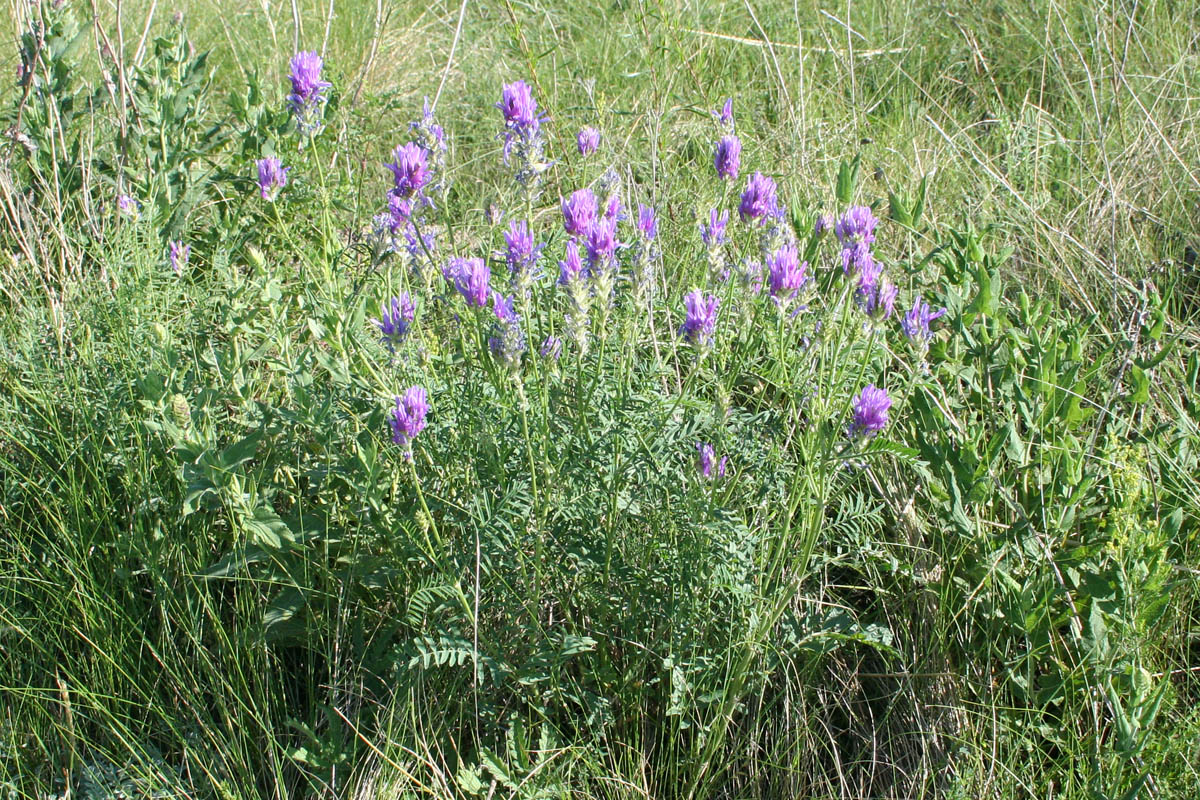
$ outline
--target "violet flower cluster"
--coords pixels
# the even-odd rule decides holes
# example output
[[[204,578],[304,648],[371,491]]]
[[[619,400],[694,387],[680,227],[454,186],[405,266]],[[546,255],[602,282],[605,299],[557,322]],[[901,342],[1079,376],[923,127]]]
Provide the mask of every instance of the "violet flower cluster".
[[[535,242],[529,223],[524,220],[513,220],[504,235],[505,250],[495,255],[504,259],[509,269],[513,288],[520,296],[528,298],[533,283],[541,274],[536,267],[546,244]]]
[[[178,275],[187,267],[190,256],[191,248],[190,244],[186,244],[178,240],[173,240],[168,243],[168,260],[173,271]]]
[[[854,402],[852,419],[848,432],[851,439],[859,441],[869,439],[881,431],[889,422],[888,414],[891,404],[891,400],[886,391],[871,384],[863,389]]]
[[[392,297],[381,310],[381,317],[374,321],[378,327],[382,342],[393,354],[405,340],[409,334],[415,314],[415,306],[408,292],[401,291],[400,295]]]
[[[919,295],[914,301],[912,308],[904,316],[901,322],[901,330],[905,337],[911,342],[921,348],[926,348],[933,337],[930,327],[930,323],[946,314],[946,307],[935,311]]]
[[[714,337],[720,301],[716,296],[704,294],[697,289],[685,295],[685,319],[679,330],[679,335],[694,345],[705,349],[711,346]]]
[[[697,442],[696,446],[698,453],[698,469],[702,479],[708,480],[713,477],[714,469],[717,477],[722,479],[725,475],[728,459],[728,455],[724,455],[717,461],[715,449],[710,443]]]
[[[492,354],[501,365],[511,370],[516,370],[520,365],[521,357],[526,349],[526,341],[519,317],[514,308],[514,297],[502,297],[499,293],[493,293],[493,312],[496,319],[493,332],[488,341]]]
[[[296,121],[297,129],[303,138],[312,138],[323,128],[323,109],[327,100],[323,91],[333,85],[321,79],[323,60],[317,52],[302,51],[295,54],[290,63],[289,79],[292,86],[292,92],[288,96],[287,101]]]
[[[423,387],[413,386],[406,390],[404,394],[395,398],[395,406],[390,415],[390,420],[393,433],[393,442],[403,448],[405,458],[411,461],[412,457],[411,441],[426,427],[426,419],[429,409],[427,394]]]
[[[551,166],[545,159],[544,149],[545,144],[540,125],[547,119],[538,115],[537,101],[533,98],[531,89],[522,79],[503,86],[501,99],[496,105],[503,115],[505,128],[504,132],[503,163],[512,168],[515,181],[525,189],[528,198],[535,197],[542,174]]]
[[[273,202],[283,188],[287,185],[290,168],[284,167],[278,158],[268,156],[257,161],[257,184],[259,188],[261,198],[269,202]]]

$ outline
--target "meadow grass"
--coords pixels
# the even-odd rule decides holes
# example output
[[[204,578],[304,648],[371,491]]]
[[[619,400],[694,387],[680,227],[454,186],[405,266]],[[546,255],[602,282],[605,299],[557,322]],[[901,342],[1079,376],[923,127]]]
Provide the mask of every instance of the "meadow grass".
[[[190,46],[175,48],[168,8],[144,2],[73,7],[82,30],[71,78],[97,88],[77,96],[71,122],[28,145],[11,135],[0,176],[4,228],[0,549],[0,787],[18,796],[391,797],[1194,797],[1200,782],[1200,562],[1197,537],[1197,254],[1200,250],[1199,13],[1185,3],[686,3],[267,3],[239,8],[200,0],[181,8]],[[484,342],[491,320],[364,246],[391,177],[382,167],[429,96],[447,133],[452,190],[434,219],[462,256],[504,247],[488,206],[531,219],[552,266],[563,255],[557,198],[617,167],[628,195],[657,208],[663,257],[652,309],[642,317],[621,305],[582,355],[569,341],[559,361],[538,360],[532,339],[520,380],[496,365]],[[831,237],[821,241],[820,319],[830,327],[814,349],[762,307],[739,319],[734,290],[714,288],[695,226],[759,169],[773,175],[799,223],[857,202],[876,206],[880,244],[905,300],[920,292],[950,309],[925,370],[896,334],[864,335],[838,279]],[[499,87],[525,78],[549,118],[550,190],[524,208],[500,157]],[[321,49],[334,88],[325,131],[305,150],[276,134],[294,50]],[[138,88],[115,79],[105,48],[156,72],[143,94],[186,84],[186,64],[206,49],[190,116],[153,125],[154,107],[102,102]],[[896,399],[889,430],[861,453],[839,451],[852,393],[884,374]],[[726,292],[713,354],[697,359],[678,335],[684,291]],[[405,462],[387,430],[392,395],[428,382],[432,419]],[[712,178],[713,109],[733,96],[744,178],[726,190]],[[402,288],[418,297],[417,334],[392,356],[370,320]],[[251,169],[270,147],[294,168],[281,202],[259,203]],[[549,289],[522,316],[534,331],[562,333],[564,301]],[[699,480],[693,460],[698,439],[731,456],[729,480]],[[141,220],[114,220],[111,205],[120,180],[141,181]],[[165,263],[165,238],[191,242],[191,266],[177,277]],[[582,125],[601,128],[601,152],[585,161],[571,151]],[[6,128],[35,111],[18,85],[5,93]],[[922,220],[901,225],[888,198],[910,208],[926,182]],[[38,13],[14,2],[10,40]],[[834,188],[857,155],[857,180],[844,198]]]

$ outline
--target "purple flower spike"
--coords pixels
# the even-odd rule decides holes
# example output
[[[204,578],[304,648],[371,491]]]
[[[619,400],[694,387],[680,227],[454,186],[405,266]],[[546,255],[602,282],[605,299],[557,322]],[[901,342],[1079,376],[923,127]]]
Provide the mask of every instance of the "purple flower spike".
[[[541,121],[537,114],[537,103],[533,98],[531,89],[523,80],[519,80],[503,86],[501,101],[496,104],[503,114],[506,126],[519,132],[536,131]]]
[[[929,324],[947,313],[944,307],[935,312],[922,298],[917,297],[911,310],[907,312],[901,322],[902,332],[909,341],[919,345],[927,345],[933,336]]]
[[[585,127],[578,132],[577,137],[577,145],[579,154],[585,157],[597,151],[600,143],[600,133],[595,127]]]
[[[708,443],[696,442],[698,454],[698,467],[702,478],[711,480],[715,465],[717,477],[722,479],[725,475],[728,456],[723,456],[717,461],[714,447]]]
[[[891,404],[891,400],[886,391],[871,384],[864,388],[854,402],[853,417],[849,430],[850,438],[868,439],[883,429],[889,423],[888,414]]]
[[[411,442],[426,426],[426,419],[429,409],[426,391],[423,387],[412,386],[403,395],[395,398],[395,407],[390,414],[394,443],[406,449],[405,457],[411,461]]]
[[[558,336],[550,335],[543,342],[538,352],[542,357],[556,360],[561,356],[562,348],[562,341]]]
[[[880,321],[891,316],[894,310],[898,289],[888,278],[881,276],[869,285],[859,287],[859,296],[864,312],[873,319]]]
[[[322,92],[333,84],[321,80],[322,60],[317,52],[303,51],[295,54],[291,61],[289,78],[292,85],[292,92],[287,99],[289,105],[296,118],[298,128],[303,135],[313,135],[322,128],[321,111],[326,99]]]
[[[654,240],[657,236],[657,220],[654,207],[639,204],[638,211],[638,229],[642,236],[647,240]]]
[[[847,276],[856,275],[860,277],[860,284],[873,284],[882,269],[882,265],[874,259],[870,246],[864,242],[859,241],[843,248],[841,252],[843,263],[844,272]]]
[[[605,217],[611,219],[625,219],[621,212],[621,201],[619,195],[614,193],[608,199],[604,214]]]
[[[737,136],[731,134],[723,137],[717,143],[714,153],[714,167],[719,178],[723,180],[737,180],[740,168],[740,157],[742,146],[740,140]]]
[[[523,275],[532,271],[540,258],[544,244],[536,244],[528,223],[523,220],[515,220],[510,223],[509,229],[504,235],[506,247],[503,254],[510,271],[514,275]]]
[[[814,233],[819,236],[822,236],[834,228],[836,221],[832,214],[819,215],[814,224]]]
[[[781,248],[767,259],[769,295],[777,301],[789,300],[794,297],[807,281],[807,262],[800,263],[796,246],[788,244]]]
[[[190,257],[190,245],[177,240],[169,242],[168,251],[169,263],[175,273],[179,275],[187,265]]]
[[[409,142],[396,148],[393,153],[394,163],[384,165],[393,172],[395,185],[394,192],[398,195],[406,198],[415,195],[425,186],[429,179],[428,154],[426,150],[414,142]]]
[[[718,124],[730,128],[733,124],[732,98],[727,98],[721,110],[712,113]]]
[[[711,344],[715,329],[720,301],[716,296],[703,294],[699,291],[692,291],[685,296],[685,301],[686,318],[680,329],[680,335],[694,344],[705,346]]]
[[[457,273],[452,276],[456,288],[470,306],[480,308],[486,305],[491,296],[490,284],[490,271],[484,261],[478,257],[470,259],[459,259],[456,265]]]
[[[749,180],[746,189],[742,194],[739,209],[739,213],[743,221],[754,220],[759,220],[775,214],[778,210],[777,193],[777,188],[774,181],[760,172],[756,172]]]
[[[288,180],[287,174],[290,169],[283,167],[279,159],[274,157],[267,157],[257,161],[257,181],[262,199],[273,202],[282,188],[286,186]]]
[[[382,343],[394,352],[406,339],[415,315],[415,308],[409,293],[402,291],[399,296],[392,297],[381,310],[381,319],[374,320],[379,329]]]
[[[120,214],[136,220],[139,215],[140,204],[131,196],[126,194],[118,195],[117,202],[117,207]]]
[[[591,189],[584,188],[576,191],[567,199],[560,202],[564,219],[564,229],[569,236],[576,237],[586,237],[596,223],[597,215],[597,200]]]
[[[559,262],[560,270],[559,284],[565,286],[579,278],[584,271],[584,267],[576,241],[569,241],[566,246],[566,259]]]
[[[617,218],[613,217],[605,217],[593,225],[587,236],[586,247],[588,258],[588,268],[593,277],[601,270],[613,265],[615,262]]]
[[[718,215],[718,210],[714,208],[710,212],[709,223],[707,227],[700,223],[700,231],[703,242],[709,248],[722,245],[726,242],[726,227],[729,220],[729,212],[725,211]]]
[[[844,249],[859,243],[870,245],[875,241],[874,232],[879,220],[874,216],[870,208],[865,206],[850,207],[835,225],[835,233]]]

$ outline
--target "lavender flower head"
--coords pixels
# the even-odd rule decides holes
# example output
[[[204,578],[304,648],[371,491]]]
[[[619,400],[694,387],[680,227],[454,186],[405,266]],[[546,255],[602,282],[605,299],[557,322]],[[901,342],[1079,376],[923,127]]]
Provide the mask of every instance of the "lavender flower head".
[[[452,279],[456,289],[471,307],[482,308],[486,305],[491,296],[490,284],[490,271],[484,261],[478,257],[469,259],[454,259],[447,268],[451,273],[447,276]]]
[[[597,219],[597,200],[591,189],[585,188],[573,192],[568,199],[561,201],[561,205],[564,221],[564,229],[568,235],[574,238],[585,237],[589,234]]]
[[[732,108],[732,98],[727,98],[723,106],[720,110],[712,112],[714,118],[718,125],[727,130],[733,131],[734,122]]]
[[[714,151],[714,167],[719,178],[723,180],[737,180],[740,168],[740,158],[742,146],[739,137],[730,133],[719,140]]]
[[[175,240],[168,243],[168,258],[171,267],[176,274],[180,274],[187,265],[190,257],[190,244],[185,244],[181,241]]]
[[[657,220],[655,210],[652,206],[648,206],[639,204],[638,209],[638,230],[642,237],[648,241],[656,240],[657,234]]]
[[[262,199],[272,202],[276,199],[280,190],[287,185],[287,174],[290,168],[283,167],[280,160],[274,157],[267,157],[257,161],[257,181]]]
[[[797,248],[790,244],[782,247],[768,258],[767,263],[769,292],[773,300],[778,304],[782,304],[796,297],[808,280],[807,271],[807,262],[800,263]]]
[[[857,241],[842,248],[841,255],[845,276],[857,275],[861,282],[873,283],[883,268],[874,258],[870,245],[862,241]]]
[[[556,360],[561,356],[562,346],[562,341],[559,337],[552,335],[548,335],[538,350],[541,357]]]
[[[718,215],[718,210],[715,208],[710,210],[709,223],[707,227],[702,223],[699,224],[701,238],[706,247],[710,249],[725,244],[727,240],[726,229],[729,218],[729,212],[725,211]]]
[[[533,280],[537,277],[536,266],[545,245],[535,243],[529,224],[523,220],[515,220],[510,223],[508,231],[503,234],[506,246],[502,254],[509,268],[514,284],[518,290],[527,293]]]
[[[904,316],[901,322],[901,328],[904,335],[909,341],[922,346],[927,346],[933,335],[930,329],[930,323],[946,314],[946,308],[941,308],[935,312],[919,295],[914,301],[913,307]]]
[[[720,301],[716,296],[703,294],[697,289],[685,295],[685,301],[686,318],[680,329],[679,334],[692,343],[702,346],[711,345],[715,329]]]
[[[531,198],[536,192],[540,177],[551,164],[544,159],[544,143],[540,128],[543,118],[538,116],[536,102],[533,98],[531,89],[522,79],[503,87],[501,100],[496,104],[503,114],[505,125],[503,155],[504,164],[509,165],[515,162],[514,177]]]
[[[859,289],[860,302],[865,313],[875,321],[881,321],[891,316],[894,311],[898,290],[896,286],[885,276],[879,276],[874,282]]]
[[[612,217],[605,217],[594,224],[588,234],[585,243],[588,259],[588,267],[590,274],[594,277],[600,273],[616,266],[616,258],[615,254],[618,244],[616,239],[617,219]]]
[[[296,119],[298,129],[302,136],[313,136],[323,128],[322,114],[323,107],[326,100],[322,92],[333,84],[321,80],[322,60],[318,53],[310,51],[300,51],[291,59],[289,79],[292,85],[292,92],[286,99]]]
[[[535,131],[540,127],[541,120],[537,114],[537,104],[533,97],[531,88],[522,79],[512,83],[504,85],[502,89],[502,99],[495,105],[503,114],[506,128],[516,132]]]
[[[779,209],[777,198],[777,188],[774,181],[760,172],[756,172],[749,180],[746,189],[742,194],[739,209],[739,213],[743,221],[758,220],[775,215]]]
[[[849,427],[849,434],[852,439],[869,439],[888,425],[888,412],[892,402],[885,390],[871,384],[864,388],[854,402],[852,422]]]
[[[715,465],[717,477],[723,478],[726,471],[728,456],[723,456],[717,461],[714,447],[708,443],[696,442],[698,454],[698,468],[703,479],[711,479]]]
[[[426,419],[429,409],[426,391],[422,387],[412,386],[401,396],[395,397],[395,406],[390,415],[394,443],[405,448],[405,459],[412,460],[411,442],[426,426]]]
[[[585,127],[579,131],[576,138],[578,151],[580,155],[585,157],[597,151],[600,143],[600,133],[595,127]]]
[[[414,141],[396,147],[393,153],[394,162],[385,165],[394,175],[394,193],[400,197],[407,198],[418,194],[427,183],[430,176],[428,164],[428,152]]]
[[[137,201],[131,196],[127,194],[120,194],[117,199],[117,208],[120,215],[134,219],[138,219],[140,212],[140,207]]]
[[[854,206],[847,210],[843,216],[836,222],[834,229],[837,237],[843,248],[847,248],[859,242],[870,246],[875,240],[874,232],[879,220],[874,216],[870,208],[865,206]]]
[[[408,336],[415,313],[415,308],[409,293],[402,291],[399,296],[392,297],[385,306],[381,308],[381,318],[374,321],[379,329],[382,343],[393,352],[401,345]]]
[[[814,224],[814,234],[818,236],[823,236],[835,227],[836,221],[832,214],[828,214],[818,216]]]
[[[565,260],[559,261],[560,272],[559,285],[566,286],[583,275],[584,267],[577,243],[573,240],[567,242]]]
[[[429,99],[425,97],[423,105],[422,116],[409,124],[416,144],[426,151],[430,176],[427,180],[425,193],[444,197],[449,188],[445,167],[446,163],[445,154],[448,149],[444,129],[435,119]]]
[[[504,297],[497,292],[492,297],[493,309],[497,322],[493,333],[488,340],[489,348],[496,359],[509,369],[515,369],[519,366],[521,356],[526,350],[525,336],[521,326],[519,317],[514,308],[514,296]]]

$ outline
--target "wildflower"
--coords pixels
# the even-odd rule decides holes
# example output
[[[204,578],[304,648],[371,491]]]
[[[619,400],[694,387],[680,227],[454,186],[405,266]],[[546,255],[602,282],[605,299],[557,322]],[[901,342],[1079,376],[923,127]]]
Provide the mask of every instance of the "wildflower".
[[[604,216],[609,219],[625,219],[621,212],[621,201],[618,194],[614,193],[607,198]]]
[[[533,98],[531,89],[522,79],[503,86],[501,101],[495,105],[503,114],[506,127],[515,131],[535,131],[539,128],[541,120],[537,117],[537,103]]]
[[[854,402],[852,422],[849,427],[849,434],[852,439],[866,439],[872,437],[884,428],[888,422],[888,412],[891,405],[891,400],[885,390],[871,384],[864,388]]]
[[[844,249],[858,243],[870,245],[875,241],[874,231],[878,223],[878,219],[873,214],[870,208],[865,206],[856,206],[850,208],[837,222],[834,229],[837,237]]]
[[[834,228],[836,221],[832,214],[818,215],[814,225],[814,234],[818,236],[822,236]]]
[[[414,386],[406,390],[405,395],[395,397],[395,407],[390,414],[393,433],[393,442],[405,449],[405,457],[411,461],[411,442],[426,426],[426,419],[429,409],[425,388]]]
[[[394,174],[394,193],[403,198],[407,198],[419,193],[429,180],[428,152],[415,142],[410,142],[396,148],[393,153],[394,162],[385,165]]]
[[[549,334],[543,342],[539,349],[540,356],[544,358],[548,358],[556,360],[560,357],[562,349],[562,341],[559,337]]]
[[[723,137],[717,143],[714,153],[714,167],[719,178],[723,180],[737,180],[740,168],[740,156],[742,147],[740,140],[737,136],[731,134]]]
[[[544,244],[535,244],[528,222],[513,220],[504,236],[506,247],[502,254],[506,261],[515,287],[523,293],[528,293],[531,284],[536,275],[536,264],[540,259]]]
[[[639,204],[638,211],[638,229],[644,239],[649,241],[655,239],[657,235],[657,221],[654,207]]]
[[[723,456],[717,462],[714,447],[708,443],[696,442],[698,453],[698,465],[702,478],[711,479],[715,465],[717,477],[723,478],[726,471],[728,456]]]
[[[588,233],[585,245],[588,257],[588,268],[591,275],[596,276],[601,272],[615,265],[615,252],[617,247],[616,234],[617,222],[615,218],[606,217],[593,225]]]
[[[168,243],[168,255],[170,266],[176,274],[180,274],[183,269],[187,266],[190,255],[190,244],[185,244],[181,241],[175,240]]]
[[[409,293],[402,291],[399,296],[392,297],[381,310],[381,318],[374,321],[378,327],[381,335],[381,341],[393,352],[400,346],[407,337],[415,314],[415,308]]]
[[[551,164],[544,159],[544,143],[540,128],[542,120],[537,113],[537,104],[528,85],[521,80],[503,86],[501,100],[497,105],[504,117],[505,123],[503,160],[506,165],[515,162],[514,178],[532,197],[535,192],[541,175]]]
[[[760,172],[756,172],[749,180],[746,189],[742,194],[739,209],[739,213],[743,221],[752,220],[760,220],[765,217],[774,215],[778,212],[777,193],[777,188],[774,181]]]
[[[585,127],[578,132],[576,139],[579,154],[585,157],[597,151],[600,141],[600,132],[596,129],[592,127]]]
[[[722,245],[727,241],[726,234],[726,228],[729,218],[729,211],[724,211],[719,216],[716,208],[710,210],[709,223],[707,227],[701,222],[699,225],[702,241],[709,249]]]
[[[711,344],[715,329],[720,301],[716,296],[703,294],[699,291],[692,291],[685,296],[686,318],[679,331],[680,335],[694,344],[705,345]]]
[[[631,264],[635,295],[638,303],[644,306],[649,301],[654,277],[654,265],[659,257],[659,250],[655,242],[657,235],[657,220],[654,208],[639,204],[637,228],[639,236],[632,249]]]
[[[272,157],[266,157],[256,162],[258,176],[257,181],[262,199],[274,202],[280,190],[287,185],[287,174],[290,169],[283,167],[279,159]]]
[[[868,316],[877,321],[881,321],[891,316],[894,310],[898,289],[886,276],[880,276],[870,284],[861,287],[858,292],[862,308]]]
[[[569,236],[576,237],[586,237],[596,222],[597,216],[597,200],[591,189],[585,188],[576,191],[566,200],[561,201],[561,206],[564,219],[564,229]]]
[[[930,323],[946,314],[946,308],[941,308],[935,312],[919,295],[914,301],[912,309],[906,313],[901,322],[901,328],[904,335],[910,342],[921,345],[927,345],[933,335],[930,329]]]
[[[770,296],[779,304],[793,299],[808,280],[807,272],[807,261],[800,264],[797,249],[794,245],[784,245],[767,260],[768,280]]]
[[[491,295],[489,284],[490,280],[490,271],[484,261],[478,258],[470,259],[453,259],[449,268],[453,272],[447,276],[451,278],[457,290],[471,307],[481,308],[486,305]]]
[[[298,129],[303,136],[312,136],[319,132],[323,125],[321,114],[326,99],[323,95],[324,90],[332,85],[328,82],[321,80],[322,58],[315,52],[304,51],[296,53],[291,60],[289,78],[292,85],[292,93],[286,98],[296,119]]]
[[[520,363],[520,358],[526,348],[524,332],[521,327],[519,318],[514,308],[514,297],[503,297],[498,292],[493,294],[493,310],[497,321],[493,335],[489,337],[489,348],[495,357],[506,367],[514,370]]]
[[[138,219],[140,212],[140,204],[131,196],[126,194],[118,195],[117,202],[118,212],[122,215],[134,219]]]
[[[445,154],[448,149],[444,129],[436,121],[429,100],[425,97],[421,118],[410,123],[415,143],[426,151],[430,176],[427,181],[425,193],[444,197],[449,188],[445,167]]]
[[[842,248],[841,254],[844,272],[848,276],[855,275],[859,276],[861,282],[873,283],[883,267],[875,260],[869,244],[859,241]]]
[[[565,286],[574,280],[580,277],[583,272],[584,268],[578,247],[575,241],[569,241],[566,246],[566,257],[564,261],[559,261],[560,273],[559,284]]]
[[[726,129],[732,130],[734,123],[732,109],[732,98],[727,98],[722,108],[718,111],[712,112],[717,124]]]

